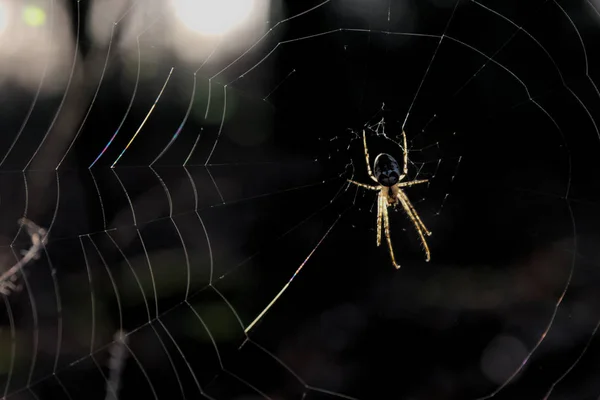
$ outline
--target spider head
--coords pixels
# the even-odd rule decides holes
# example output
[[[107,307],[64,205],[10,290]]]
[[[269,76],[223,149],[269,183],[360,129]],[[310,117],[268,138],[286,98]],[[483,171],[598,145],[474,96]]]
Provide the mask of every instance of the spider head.
[[[375,158],[374,165],[374,174],[379,183],[384,186],[390,187],[398,183],[400,176],[400,170],[398,162],[390,155],[386,153],[381,153]]]

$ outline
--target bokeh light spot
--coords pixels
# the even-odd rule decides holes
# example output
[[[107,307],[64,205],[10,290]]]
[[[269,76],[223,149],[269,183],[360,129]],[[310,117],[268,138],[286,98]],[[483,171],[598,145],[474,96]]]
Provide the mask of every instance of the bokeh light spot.
[[[205,35],[222,35],[244,22],[254,8],[254,0],[175,0],[176,15],[185,26],[192,30]]]
[[[23,20],[27,25],[35,27],[40,26],[44,24],[46,19],[46,14],[42,8],[35,6],[26,6],[23,11]]]

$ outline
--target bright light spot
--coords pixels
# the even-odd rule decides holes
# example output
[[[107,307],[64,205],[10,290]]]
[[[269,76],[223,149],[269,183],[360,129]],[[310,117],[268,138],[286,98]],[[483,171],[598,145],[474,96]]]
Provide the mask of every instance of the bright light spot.
[[[46,19],[46,15],[43,9],[36,6],[26,6],[23,11],[23,19],[27,25],[35,27],[43,25]]]
[[[242,23],[250,14],[254,6],[254,0],[174,0],[177,17],[190,29],[205,35],[220,35],[226,33]]]
[[[0,3],[0,34],[5,30],[8,22],[8,11],[6,6],[1,2]]]

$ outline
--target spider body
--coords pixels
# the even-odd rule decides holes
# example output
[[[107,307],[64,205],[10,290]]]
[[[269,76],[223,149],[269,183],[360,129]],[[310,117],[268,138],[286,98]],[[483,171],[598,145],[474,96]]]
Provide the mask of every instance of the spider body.
[[[376,158],[373,167],[375,174],[371,171],[368,149],[366,141],[365,131],[363,129],[363,142],[368,176],[378,185],[369,185],[350,180],[349,182],[361,187],[378,192],[377,205],[377,247],[381,244],[382,231],[384,232],[393,265],[397,268],[401,266],[396,263],[390,234],[388,208],[401,204],[404,210],[414,225],[424,247],[427,262],[430,260],[430,253],[425,236],[431,235],[420,218],[415,209],[402,188],[428,182],[428,180],[415,180],[402,182],[408,172],[408,152],[405,132],[402,132],[403,142],[403,168],[400,172],[399,164],[392,156],[386,153],[379,154]]]
[[[375,158],[374,165],[374,173],[375,177],[379,183],[383,186],[387,187],[391,187],[395,185],[399,180],[400,176],[400,170],[399,165],[395,158],[390,155],[386,153],[381,153]]]
[[[398,197],[398,194],[399,190],[397,187],[393,186],[388,187],[386,186],[382,186],[381,191],[381,196],[384,200],[384,202],[387,201],[387,206],[396,206],[400,201]]]

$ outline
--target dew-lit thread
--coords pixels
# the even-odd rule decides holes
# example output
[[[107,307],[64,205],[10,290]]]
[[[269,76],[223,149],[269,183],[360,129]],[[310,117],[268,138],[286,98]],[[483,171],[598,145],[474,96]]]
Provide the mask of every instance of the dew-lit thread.
[[[162,88],[150,109],[146,116],[130,140],[111,166],[113,169],[117,163],[135,139],[147,121],[154,110],[168,83],[175,67],[171,67],[170,71],[166,80]]]
[[[247,326],[244,330],[246,334],[253,328],[256,323],[262,319],[262,318],[267,312],[275,303],[290,285],[293,280],[299,273],[314,253],[319,247],[337,223],[341,217],[341,214],[329,228],[309,254],[297,269],[289,280],[262,312]]]

